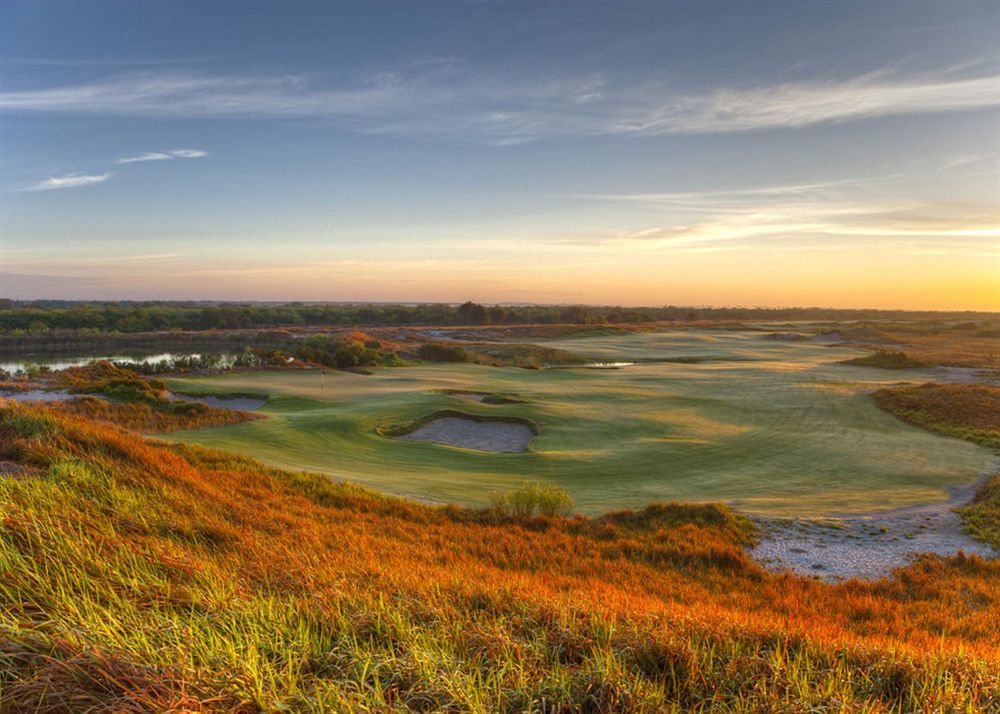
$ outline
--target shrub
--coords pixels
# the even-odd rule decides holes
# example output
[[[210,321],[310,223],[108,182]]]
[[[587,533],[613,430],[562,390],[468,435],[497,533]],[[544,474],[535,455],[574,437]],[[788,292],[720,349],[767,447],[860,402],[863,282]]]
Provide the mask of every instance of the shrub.
[[[841,361],[840,364],[856,366],[874,367],[884,369],[900,369],[921,368],[929,366],[926,362],[914,359],[901,352],[879,350],[875,354]]]
[[[495,492],[491,494],[491,503],[493,510],[503,517],[514,518],[528,518],[538,514],[546,516],[563,516],[568,515],[573,505],[573,500],[569,493],[561,487],[553,484],[542,484],[535,482],[526,482],[520,487],[507,493]]]
[[[444,345],[436,343],[424,343],[418,350],[417,354],[420,359],[435,362],[464,362],[468,361],[469,357],[466,351],[461,347]]]

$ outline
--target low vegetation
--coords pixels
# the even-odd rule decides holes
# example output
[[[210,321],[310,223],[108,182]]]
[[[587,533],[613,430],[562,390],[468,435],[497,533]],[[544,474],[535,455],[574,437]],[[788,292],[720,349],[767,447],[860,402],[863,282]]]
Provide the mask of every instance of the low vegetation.
[[[465,349],[459,346],[454,346],[431,342],[420,345],[416,355],[422,360],[433,362],[452,362],[457,363],[469,361],[469,356]]]
[[[506,492],[495,492],[491,494],[491,508],[502,518],[510,518],[525,519],[536,515],[551,516],[567,516],[572,508],[573,499],[565,489],[553,484],[543,484],[536,482],[525,482],[520,488]]]
[[[970,534],[979,539],[990,544],[996,551],[1000,553],[1000,472],[991,476],[977,492],[972,502],[961,508],[960,512]]]
[[[904,369],[929,367],[928,363],[914,359],[901,352],[879,350],[874,354],[841,361],[840,364],[887,369]]]
[[[928,364],[986,369],[1000,369],[1000,321],[995,315],[984,319],[948,319],[942,316],[935,319],[911,319],[888,322],[862,322],[851,326],[839,325],[831,327],[851,342],[876,348],[901,350],[911,358]]]
[[[929,384],[891,388],[878,391],[873,396],[878,405],[911,424],[945,435],[972,441],[991,448],[1000,449],[1000,387],[981,384]],[[1000,472],[990,477],[977,492],[972,502],[959,509],[966,527],[971,535],[990,544],[1000,553]]]
[[[324,335],[315,335],[306,339],[294,351],[295,356],[305,361],[324,366],[344,369],[348,368],[374,366],[391,366],[399,362],[394,350],[384,348],[381,342],[363,333],[354,333],[343,337]]]
[[[231,425],[263,418],[263,416],[252,412],[213,407],[199,402],[175,402],[159,409],[142,402],[111,402],[91,397],[81,397],[64,401],[49,403],[49,408],[63,413],[81,416],[118,425],[133,430],[146,433],[166,433],[201,428]]]
[[[539,516],[503,522],[490,510],[422,506],[311,475],[278,471],[237,455],[148,441],[115,427],[61,415],[37,406],[0,404],[0,461],[18,465],[17,477],[0,475],[0,710],[6,712],[109,711],[533,711],[542,712],[799,711],[985,711],[995,707],[1000,690],[996,621],[1000,610],[1000,563],[970,557],[922,558],[889,580],[831,584],[763,571],[745,553],[750,525],[721,506],[661,505],[594,518]]]
[[[987,447],[1000,448],[1000,387],[984,384],[947,384],[930,383],[917,386],[902,386],[879,390],[873,394],[873,398],[880,407],[909,423],[944,435],[969,440]]]
[[[209,406],[200,402],[170,398],[165,384],[160,380],[142,376],[131,370],[108,362],[95,362],[85,366],[69,368],[53,374],[53,384],[72,393],[84,395],[99,395],[104,398],[85,396],[49,404],[50,408],[64,413],[88,417],[143,432],[171,432],[204,427],[230,425],[263,418],[254,413]]]

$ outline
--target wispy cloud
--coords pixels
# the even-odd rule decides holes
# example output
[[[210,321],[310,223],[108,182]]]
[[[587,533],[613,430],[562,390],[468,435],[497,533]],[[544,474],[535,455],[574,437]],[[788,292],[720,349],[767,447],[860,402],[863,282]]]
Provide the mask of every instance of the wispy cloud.
[[[165,152],[158,152],[152,151],[132,156],[119,159],[114,163],[119,164],[127,164],[143,162],[156,161],[171,160],[175,158],[199,158],[208,156],[208,152],[202,150],[190,149],[176,149]]]
[[[862,239],[868,243],[905,240],[908,252],[925,249],[929,241],[936,241],[933,250],[979,250],[1000,238],[995,204],[922,200],[874,190],[874,185],[892,179],[892,175],[866,179],[837,180],[813,183],[736,188],[729,190],[602,195],[591,197],[603,201],[618,201],[631,204],[660,224],[582,238],[585,243],[672,252],[696,246],[724,244],[756,244],[774,239],[799,244],[815,244],[826,239]]]
[[[160,152],[146,152],[138,155],[118,159],[115,163],[118,164],[127,164],[152,161],[170,160],[175,158],[169,154]]]
[[[208,152],[202,150],[190,149],[176,149],[169,152],[170,155],[177,158],[200,158],[208,156]]]
[[[937,73],[904,76],[888,71],[876,71],[845,79],[804,81],[746,88],[716,88],[698,92],[682,90],[664,80],[626,80],[597,75],[578,77],[504,77],[484,71],[473,71],[460,63],[409,66],[405,71],[378,73],[350,83],[331,84],[327,79],[295,76],[256,77],[169,73],[125,74],[73,85],[0,93],[0,106],[7,111],[170,117],[256,117],[323,118],[338,121],[358,131],[375,134],[451,136],[508,144],[555,136],[633,135],[638,136],[733,132],[806,126],[896,115],[957,111],[997,106],[1000,101],[1000,78],[996,73],[970,76],[947,69]]]
[[[108,180],[113,175],[110,173],[96,175],[87,175],[71,174],[59,177],[51,177],[21,191],[36,191],[44,191],[87,186],[102,183]]]

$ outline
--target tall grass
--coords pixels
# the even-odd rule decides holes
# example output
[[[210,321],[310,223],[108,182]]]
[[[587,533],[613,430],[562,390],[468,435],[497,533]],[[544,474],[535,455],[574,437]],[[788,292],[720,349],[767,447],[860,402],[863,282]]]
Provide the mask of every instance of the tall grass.
[[[872,394],[876,404],[908,423],[948,436],[964,439],[1000,450],[1000,387],[984,384],[945,384],[929,383],[918,386],[905,386],[882,389]]]
[[[491,494],[491,507],[500,516],[506,518],[527,518],[535,515],[552,516],[567,516],[573,505],[573,499],[565,489],[553,484],[543,484],[536,482],[525,482],[521,487],[505,492],[495,492]]]
[[[984,711],[996,706],[1000,690],[996,621],[1000,610],[1000,564],[973,557],[924,558],[888,580],[831,585],[798,577],[765,573],[747,557],[743,545],[752,535],[746,522],[721,506],[662,505],[595,518],[542,516],[503,523],[487,511],[415,504],[307,474],[281,472],[224,452],[147,441],[112,426],[9,403],[0,405],[0,460],[27,465],[32,476],[0,479],[0,708],[3,712],[298,711],[648,712],[693,711]]]

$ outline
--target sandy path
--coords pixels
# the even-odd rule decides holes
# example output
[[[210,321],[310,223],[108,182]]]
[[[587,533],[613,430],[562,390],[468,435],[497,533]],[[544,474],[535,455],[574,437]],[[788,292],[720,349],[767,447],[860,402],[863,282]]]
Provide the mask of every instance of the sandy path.
[[[991,547],[972,538],[963,531],[960,517],[953,508],[968,502],[988,475],[976,482],[953,490],[949,501],[940,504],[898,509],[877,513],[816,519],[755,519],[762,539],[750,553],[771,570],[814,575],[833,581],[851,578],[876,579],[890,574],[893,569],[906,565],[922,552],[951,557],[960,551],[988,558],[998,555]]]

